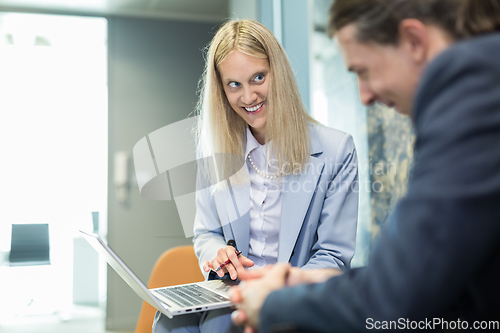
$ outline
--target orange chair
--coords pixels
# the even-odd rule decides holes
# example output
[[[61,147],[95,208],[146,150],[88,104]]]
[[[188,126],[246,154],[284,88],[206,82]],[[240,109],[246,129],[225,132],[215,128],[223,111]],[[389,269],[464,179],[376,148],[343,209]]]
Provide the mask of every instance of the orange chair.
[[[204,280],[203,276],[198,265],[198,260],[196,256],[192,245],[180,246],[172,248],[164,252],[157,261],[152,271],[148,285],[148,289],[169,286],[178,284],[200,282]],[[156,309],[144,301],[136,328],[135,333],[151,333]],[[180,268],[179,271],[173,271]]]

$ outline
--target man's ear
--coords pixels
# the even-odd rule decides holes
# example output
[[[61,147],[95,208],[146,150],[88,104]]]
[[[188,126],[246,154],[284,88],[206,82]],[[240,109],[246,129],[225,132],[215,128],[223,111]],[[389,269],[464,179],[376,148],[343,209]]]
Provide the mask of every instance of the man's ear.
[[[399,26],[399,46],[403,48],[404,51],[406,51],[410,58],[418,64],[422,64],[426,61],[429,48],[429,38],[427,28],[424,23],[416,19],[410,19],[412,18],[402,20]]]

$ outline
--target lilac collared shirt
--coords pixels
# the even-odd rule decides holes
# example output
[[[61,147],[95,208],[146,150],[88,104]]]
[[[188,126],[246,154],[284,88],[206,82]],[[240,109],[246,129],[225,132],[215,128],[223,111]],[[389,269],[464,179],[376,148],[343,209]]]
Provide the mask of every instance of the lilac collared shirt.
[[[254,170],[247,158],[249,154],[257,168],[261,171],[267,174],[274,174],[276,169],[272,167],[272,159],[269,158],[270,152],[268,154],[268,163],[265,163],[265,153],[268,146],[259,144],[247,126],[247,142],[245,155],[250,177],[250,232],[249,259],[253,260],[255,264],[255,268],[262,267],[268,264],[272,264],[277,263],[279,232],[281,216],[282,196],[282,186],[275,180],[262,177]]]

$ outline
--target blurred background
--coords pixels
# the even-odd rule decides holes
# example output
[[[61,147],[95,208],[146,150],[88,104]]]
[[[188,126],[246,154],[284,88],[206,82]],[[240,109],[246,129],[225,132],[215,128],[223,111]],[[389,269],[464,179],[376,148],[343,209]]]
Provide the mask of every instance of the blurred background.
[[[413,131],[410,120],[379,104],[365,108],[359,101],[355,76],[347,72],[336,44],[326,34],[328,10],[333,0],[0,0],[0,263],[0,332],[134,332],[143,302],[78,234],[79,229],[99,233],[146,285],[154,263],[165,250],[180,245],[191,244],[192,240],[185,237],[174,201],[150,201],[139,195],[131,151],[139,140],[151,132],[192,115],[197,101],[197,90],[204,63],[203,51],[221,23],[230,18],[251,18],[263,23],[272,30],[285,49],[295,72],[303,100],[310,113],[323,124],[343,130],[353,135],[358,152],[360,179],[360,201],[357,246],[352,266],[361,266],[367,262],[372,244],[397,199],[405,194],[408,175],[412,162]]]

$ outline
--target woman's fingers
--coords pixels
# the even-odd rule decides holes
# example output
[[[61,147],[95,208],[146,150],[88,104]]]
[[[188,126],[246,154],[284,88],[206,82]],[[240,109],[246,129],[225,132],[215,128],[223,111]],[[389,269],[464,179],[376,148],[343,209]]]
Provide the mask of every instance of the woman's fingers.
[[[202,266],[204,271],[207,272],[209,272],[212,268],[213,270],[213,267],[211,263],[212,262],[206,261],[202,264],[204,265]]]
[[[243,267],[247,268],[248,267],[252,267],[254,266],[254,262],[250,259],[241,255],[239,257],[240,263],[241,263]]]
[[[226,254],[226,255],[230,261],[225,267],[230,275],[232,280],[236,280],[237,278],[237,268],[241,265],[239,261],[238,257],[234,248],[230,246],[228,246],[224,249]]]
[[[223,277],[226,272],[227,272],[226,268],[219,269],[220,266],[227,260],[227,256],[225,254],[224,249],[219,249],[217,253],[217,255],[212,261],[213,268],[216,273],[217,273],[219,277]]]
[[[207,271],[206,266],[215,271],[217,271],[218,277],[223,277],[225,273],[229,273],[232,280],[236,280],[238,277],[238,271],[242,270],[247,267],[251,267],[254,266],[254,262],[240,254],[238,256],[235,248],[231,246],[227,246],[218,250],[217,255],[211,262],[207,262],[208,264],[204,265],[204,270]],[[222,269],[216,270],[223,265],[225,266]]]

